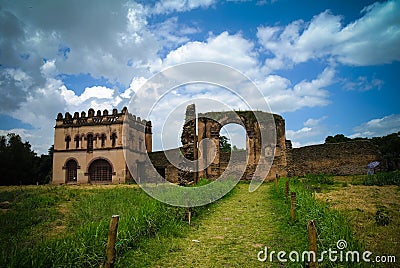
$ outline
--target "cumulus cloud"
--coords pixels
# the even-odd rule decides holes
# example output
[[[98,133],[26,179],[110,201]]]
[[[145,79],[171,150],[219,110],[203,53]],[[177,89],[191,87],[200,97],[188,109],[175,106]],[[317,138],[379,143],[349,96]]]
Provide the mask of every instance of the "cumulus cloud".
[[[335,69],[332,67],[327,67],[314,79],[310,81],[304,80],[294,85],[288,79],[278,75],[265,75],[263,68],[258,59],[258,54],[255,50],[253,43],[246,39],[240,34],[230,34],[227,32],[223,32],[216,36],[212,35],[203,42],[193,41],[185,44],[172,51],[168,54],[163,62],[164,66],[169,66],[185,62],[206,60],[215,62],[224,63],[239,70],[243,70],[244,74],[254,81],[266,98],[273,112],[279,113],[289,111],[294,111],[306,107],[324,106],[329,103],[329,94],[326,88],[334,83]],[[213,93],[214,98],[219,98],[217,93]]]
[[[249,70],[253,70],[258,64],[255,51],[254,50],[254,44],[250,41],[244,38],[239,34],[230,34],[226,31],[216,36],[212,35],[208,37],[206,41],[202,42],[196,41],[189,42],[172,51],[168,54],[163,62],[165,66],[170,66],[185,62],[196,61],[211,61],[226,64],[239,70],[243,70],[245,73]]]
[[[350,136],[351,138],[360,137],[369,137],[382,136],[386,135],[400,131],[400,114],[394,114],[380,118],[373,119],[369,121],[354,128],[355,133]]]
[[[29,91],[34,81],[27,73],[18,68],[5,68],[0,70],[0,112],[9,112],[14,110],[18,108],[22,102],[26,99],[29,94]]]
[[[327,116],[324,116],[320,118],[310,118],[303,123],[303,127],[298,130],[289,130],[291,129],[286,130],[286,138],[292,141],[292,146],[298,148],[296,147],[300,147],[315,144],[319,144],[324,143],[324,140],[327,135],[328,131],[326,126],[320,123],[327,119]]]
[[[152,5],[120,0],[100,4],[90,1],[37,1],[28,9],[22,1],[0,1],[0,88],[0,113],[5,113],[35,127],[29,137],[37,150],[45,153],[52,142],[54,119],[58,112],[87,110],[91,107],[95,109],[122,108],[146,80],[160,70],[173,65],[191,61],[213,61],[229,65],[241,71],[255,82],[267,99],[274,113],[295,111],[305,107],[325,106],[329,103],[329,87],[336,82],[335,63],[355,65],[381,64],[400,59],[399,40],[399,2],[378,3],[363,9],[361,18],[347,25],[343,25],[342,18],[327,11],[317,15],[309,22],[298,20],[284,26],[264,26],[257,29],[257,40],[251,40],[240,32],[234,33],[224,32],[208,34],[206,38],[196,39],[201,29],[194,24],[183,24],[173,13],[212,7],[217,3],[213,0],[202,1],[192,0],[178,1],[174,0],[160,1]],[[202,87],[190,87],[190,92],[176,91],[171,93],[171,97],[161,108],[180,104],[195,98],[207,98],[221,100],[236,108],[241,108],[233,97],[222,90],[216,91]],[[287,78],[271,72],[313,59],[326,59],[324,70],[313,78],[294,83]],[[80,95],[63,83],[59,74],[76,75],[80,73],[86,73],[95,78],[105,78],[112,86],[96,85],[87,86]],[[350,90],[380,88],[384,81],[360,77],[354,82],[344,81],[345,88]],[[300,130],[288,132],[293,136],[311,137],[323,119],[309,119]],[[113,84],[118,84],[120,89],[113,88]]]
[[[376,3],[363,9],[361,18],[347,25],[343,25],[341,16],[334,15],[328,10],[316,16],[308,23],[301,20],[295,21],[284,27],[276,26],[271,27],[267,26],[258,28],[257,34],[260,43],[266,51],[270,52],[274,56],[266,59],[266,65],[272,70],[282,67],[286,65],[290,67],[298,63],[305,62],[311,59],[332,58],[339,62],[344,64],[365,66],[379,64],[390,63],[400,59],[400,19],[398,15],[400,11],[400,1],[389,1],[382,3]]]
[[[13,67],[17,66],[23,70],[38,70],[42,63],[42,59],[50,60],[56,60],[57,69],[62,73],[68,74],[85,73],[89,73],[94,77],[102,77],[128,85],[131,79],[132,71],[139,66],[157,58],[157,53],[160,47],[156,36],[148,30],[147,18],[148,12],[146,7],[140,4],[120,0],[99,5],[95,2],[89,1],[82,3],[78,1],[63,1],[56,3],[52,1],[43,1],[35,2],[30,9],[23,2],[2,2],[2,7],[0,11],[4,26],[0,28],[0,42],[2,49],[0,60],[3,66]],[[41,75],[37,71],[31,75],[35,78]]]
[[[280,113],[294,111],[306,107],[310,107],[323,106],[329,104],[329,93],[326,88],[334,83],[335,70],[328,66],[317,78],[310,81],[304,80],[293,86],[289,80],[277,75],[268,75],[264,81],[255,81],[266,97],[273,112]]]

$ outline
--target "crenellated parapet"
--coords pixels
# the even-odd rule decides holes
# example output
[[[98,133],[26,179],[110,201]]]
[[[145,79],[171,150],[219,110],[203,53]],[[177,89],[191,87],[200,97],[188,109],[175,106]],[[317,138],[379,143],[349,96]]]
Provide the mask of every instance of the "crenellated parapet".
[[[94,109],[90,108],[87,113],[84,111],[80,112],[75,112],[72,117],[71,113],[67,112],[65,114],[59,113],[56,120],[56,127],[72,127],[89,126],[102,125],[123,124],[125,119],[129,119],[129,123],[133,128],[138,129],[149,131],[151,134],[151,122],[144,120],[129,113],[128,112],[125,106],[119,113],[117,109],[113,109],[111,113],[106,109],[102,111],[98,110],[96,113]]]
[[[122,125],[126,112],[127,114],[127,109],[125,106],[119,113],[117,109],[113,109],[111,115],[107,109],[103,111],[99,110],[96,113],[94,109],[90,108],[87,113],[83,110],[79,115],[79,112],[75,112],[73,116],[67,111],[64,116],[61,112],[57,116],[56,123],[56,127],[71,127],[101,125],[108,125],[112,124],[121,123]]]

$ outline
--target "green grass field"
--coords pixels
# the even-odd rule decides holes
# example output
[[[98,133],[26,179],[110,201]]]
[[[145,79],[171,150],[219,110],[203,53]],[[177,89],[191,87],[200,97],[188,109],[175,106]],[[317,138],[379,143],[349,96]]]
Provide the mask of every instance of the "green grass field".
[[[2,226],[0,236],[2,243],[0,245],[1,249],[0,262],[0,267],[47,267],[58,266],[79,267],[98,266],[103,263],[105,252],[109,222],[112,215],[117,214],[121,216],[118,231],[117,255],[121,255],[126,251],[133,248],[141,241],[162,232],[177,234],[187,225],[184,221],[184,209],[165,205],[151,198],[140,189],[135,186],[110,186],[81,187],[75,186],[35,186],[1,188],[0,202],[6,201],[10,202],[9,208],[1,210],[0,225]]]
[[[113,214],[120,215],[116,248],[117,252],[116,267],[303,267],[304,263],[281,262],[275,257],[273,261],[259,262],[256,255],[267,246],[269,250],[289,252],[293,250],[301,252],[308,249],[307,234],[307,222],[315,219],[318,233],[318,252],[334,248],[339,239],[346,239],[349,250],[371,250],[377,253],[398,254],[399,233],[399,186],[366,186],[364,182],[372,182],[371,178],[357,177],[332,177],[320,175],[289,179],[290,191],[297,192],[296,221],[290,219],[290,203],[284,196],[286,178],[280,179],[278,187],[273,183],[265,183],[256,192],[248,193],[248,183],[242,181],[224,198],[206,206],[192,209],[193,216],[191,227],[185,219],[185,209],[166,205],[155,200],[134,185],[38,186],[0,187],[0,242],[0,267],[100,267],[104,261],[109,222]],[[377,226],[374,216],[381,204],[387,208],[390,220],[388,226]],[[319,267],[358,267],[353,263],[332,263],[325,261]],[[376,267],[399,267],[393,264]],[[363,264],[357,264],[362,267],[371,267]],[[393,182],[391,176],[386,182]]]

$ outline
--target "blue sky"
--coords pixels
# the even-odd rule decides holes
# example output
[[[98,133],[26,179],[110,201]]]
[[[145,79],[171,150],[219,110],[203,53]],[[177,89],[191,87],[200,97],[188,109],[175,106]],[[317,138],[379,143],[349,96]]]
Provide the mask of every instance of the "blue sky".
[[[400,130],[399,91],[397,78],[400,68],[400,1],[291,1],[287,0],[243,1],[188,0],[150,1],[13,1],[0,0],[0,134],[15,132],[28,139],[38,153],[45,153],[53,142],[53,129],[57,112],[72,112],[93,109],[120,109],[128,104],[130,99],[145,81],[158,72],[168,67],[189,61],[211,61],[226,64],[242,72],[253,81],[264,95],[274,113],[281,114],[286,120],[287,138],[292,140],[294,147],[323,142],[326,136],[341,133],[353,137],[359,136],[366,137],[385,135]],[[214,99],[227,97],[221,92],[212,93]],[[186,102],[195,95],[187,91]]]

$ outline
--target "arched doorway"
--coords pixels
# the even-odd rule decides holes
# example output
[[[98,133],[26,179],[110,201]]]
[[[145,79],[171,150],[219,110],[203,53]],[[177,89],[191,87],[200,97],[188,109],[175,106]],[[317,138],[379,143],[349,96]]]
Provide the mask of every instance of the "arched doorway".
[[[76,160],[72,159],[71,159],[67,161],[65,165],[66,173],[66,182],[68,183],[72,182],[76,182],[77,180],[77,174],[78,164]]]
[[[97,159],[92,162],[89,167],[88,174],[89,172],[89,181],[92,182],[111,182],[112,180],[112,167],[110,163],[106,160],[104,159]]]

